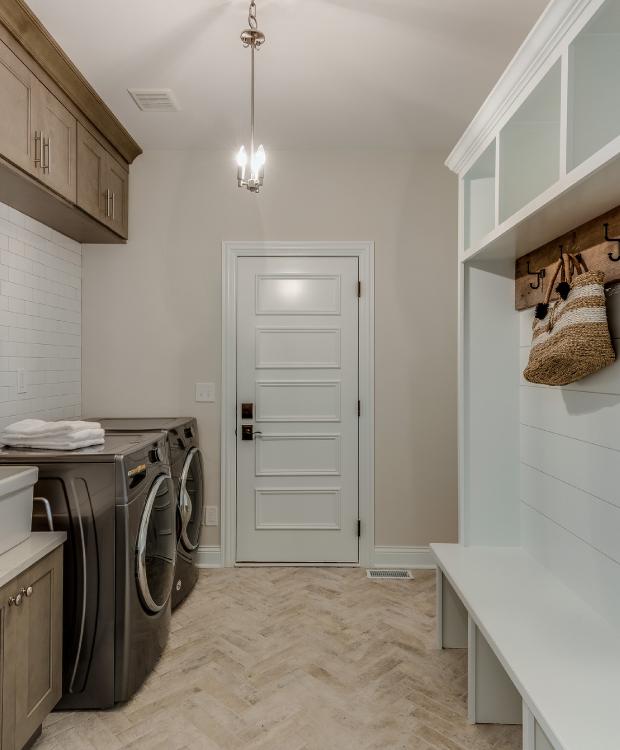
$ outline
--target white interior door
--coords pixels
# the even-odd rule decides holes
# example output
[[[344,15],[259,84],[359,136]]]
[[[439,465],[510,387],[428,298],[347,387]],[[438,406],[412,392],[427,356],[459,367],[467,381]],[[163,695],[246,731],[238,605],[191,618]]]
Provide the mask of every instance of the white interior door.
[[[242,257],[238,259],[237,308],[237,562],[358,562],[358,259],[325,257]]]

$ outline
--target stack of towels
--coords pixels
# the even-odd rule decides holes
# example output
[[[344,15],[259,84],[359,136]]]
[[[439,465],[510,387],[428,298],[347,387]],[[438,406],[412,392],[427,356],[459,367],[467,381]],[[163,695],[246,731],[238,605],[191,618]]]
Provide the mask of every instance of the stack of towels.
[[[49,422],[36,419],[26,419],[7,426],[0,434],[0,443],[7,446],[37,449],[64,450],[74,450],[103,444],[105,435],[104,431],[99,423],[82,421],[55,421]]]

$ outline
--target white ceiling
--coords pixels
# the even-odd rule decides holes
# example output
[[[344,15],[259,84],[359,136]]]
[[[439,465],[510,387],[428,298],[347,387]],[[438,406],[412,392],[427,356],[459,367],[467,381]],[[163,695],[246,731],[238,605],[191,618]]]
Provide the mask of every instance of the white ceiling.
[[[340,0],[257,0],[259,25],[268,39],[257,55],[257,137],[269,148],[406,147],[449,151],[546,5],[544,0]],[[239,33],[247,24],[247,0],[29,0],[29,5],[143,148],[234,148],[247,138],[249,114],[249,53],[239,42]],[[127,94],[129,88],[173,88],[183,111],[179,113],[141,113]]]

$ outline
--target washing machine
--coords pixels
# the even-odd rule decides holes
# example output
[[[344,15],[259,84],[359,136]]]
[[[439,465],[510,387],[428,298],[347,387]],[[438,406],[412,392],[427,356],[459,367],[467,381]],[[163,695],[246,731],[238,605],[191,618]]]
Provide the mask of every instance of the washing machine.
[[[189,417],[163,418],[94,418],[87,420],[99,422],[108,434],[155,431],[164,432],[167,438],[172,476],[176,488],[177,504],[177,559],[174,585],[172,595],[172,609],[177,606],[186,598],[193,588],[198,578],[198,569],[196,565],[197,550],[199,546],[204,507],[204,496],[203,465],[199,445],[196,419]]]
[[[55,529],[68,532],[64,550],[63,601],[63,695],[57,709],[105,709],[130,698],[154,667],[166,644],[170,626],[171,598],[176,557],[175,513],[176,498],[170,472],[167,441],[161,433],[107,435],[104,445],[74,451],[36,450],[6,448],[0,449],[0,464],[34,465],[40,469],[34,496],[45,498],[51,507],[51,514],[46,514],[44,503],[36,502],[32,528],[43,530],[50,522]]]

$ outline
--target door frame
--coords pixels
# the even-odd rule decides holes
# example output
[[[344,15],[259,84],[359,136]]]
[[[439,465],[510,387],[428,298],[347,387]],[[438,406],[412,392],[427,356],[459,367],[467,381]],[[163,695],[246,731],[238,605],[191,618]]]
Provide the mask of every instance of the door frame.
[[[230,567],[236,565],[236,455],[237,451],[236,426],[236,404],[237,280],[238,259],[242,257],[358,257],[358,271],[362,289],[359,305],[359,394],[361,404],[361,414],[359,420],[359,451],[358,468],[359,516],[361,523],[361,535],[359,541],[359,565],[365,567],[372,565],[374,553],[374,241],[333,242],[321,241],[294,242],[278,241],[223,241],[222,246],[222,369],[221,420],[221,544],[223,566]]]

